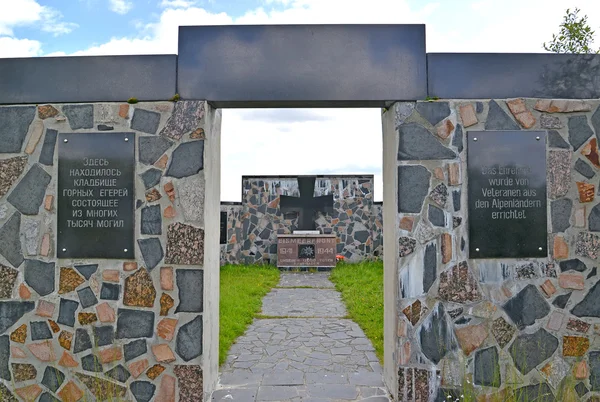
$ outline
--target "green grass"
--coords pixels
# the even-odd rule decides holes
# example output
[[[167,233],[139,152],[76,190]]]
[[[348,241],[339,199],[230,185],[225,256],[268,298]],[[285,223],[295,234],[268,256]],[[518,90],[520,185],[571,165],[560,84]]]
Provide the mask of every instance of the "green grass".
[[[372,343],[378,357],[383,365],[383,301],[383,262],[366,262],[354,264],[339,263],[332,271],[330,278],[335,285],[337,290],[341,292],[343,300],[347,308],[349,318],[355,321],[363,330]]]
[[[238,337],[242,335],[253,320],[260,312],[262,304],[262,298],[279,282],[279,270],[275,267],[264,265],[247,266],[239,265],[224,265],[220,271],[220,325],[219,348],[219,366],[225,362],[229,349]]]

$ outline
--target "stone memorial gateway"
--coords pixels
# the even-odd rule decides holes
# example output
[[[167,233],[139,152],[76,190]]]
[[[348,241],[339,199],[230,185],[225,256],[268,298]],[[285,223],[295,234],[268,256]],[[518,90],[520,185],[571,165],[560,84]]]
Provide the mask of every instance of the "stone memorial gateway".
[[[385,357],[383,378],[396,401],[436,401],[460,397],[467,374],[479,396],[516,392],[533,399],[554,400],[565,393],[570,400],[597,398],[600,391],[599,305],[600,210],[598,192],[600,117],[600,56],[537,54],[426,54],[425,27],[421,25],[187,26],[179,30],[179,55],[0,59],[0,392],[5,400],[73,401],[98,399],[208,401],[218,382],[218,321],[220,193],[220,107],[379,107],[383,109]],[[93,195],[92,200],[119,200],[118,224],[104,232],[115,239],[99,254],[88,242],[98,227],[68,228],[69,220],[82,224],[72,202],[85,195],[60,192],[77,186],[62,168],[77,169],[85,158],[121,171],[116,183],[101,182],[95,189],[131,189],[134,194]],[[104,132],[132,134],[134,150],[133,174],[128,173],[131,154],[109,156],[100,149],[78,148],[75,141],[110,135]],[[495,184],[480,185],[481,196],[472,193],[486,166],[476,160],[487,139],[499,142],[487,165],[508,170],[509,174],[493,173]],[[502,190],[525,205],[500,209],[474,208],[478,200]],[[505,146],[522,145],[540,136],[527,163],[507,160]],[[63,154],[66,136],[73,135],[73,155]],[[498,219],[510,229],[502,239]],[[125,234],[133,226],[133,247]],[[482,137],[481,148],[474,144],[473,135]],[[90,231],[80,239],[75,229]],[[181,101],[166,101],[179,93]],[[512,142],[508,134],[522,134]],[[81,182],[83,191],[93,182]]]

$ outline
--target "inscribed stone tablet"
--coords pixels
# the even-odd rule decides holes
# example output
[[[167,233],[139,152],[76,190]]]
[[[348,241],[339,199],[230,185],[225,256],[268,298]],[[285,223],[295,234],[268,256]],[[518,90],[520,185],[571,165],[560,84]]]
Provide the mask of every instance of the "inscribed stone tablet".
[[[468,197],[470,258],[510,258],[547,257],[546,146],[546,133],[538,131],[472,131],[467,133],[468,145]]]
[[[58,181],[58,226],[57,257],[62,258],[103,258],[134,259],[134,155],[135,133],[89,133],[67,134],[60,133],[59,138]]]

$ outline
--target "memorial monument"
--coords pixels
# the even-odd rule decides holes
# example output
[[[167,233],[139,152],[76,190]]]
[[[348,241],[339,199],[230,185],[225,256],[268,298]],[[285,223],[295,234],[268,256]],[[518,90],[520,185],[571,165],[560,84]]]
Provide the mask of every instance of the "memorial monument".
[[[336,266],[336,235],[331,233],[331,228],[326,234],[315,229],[316,212],[333,212],[333,194],[314,197],[315,183],[315,177],[298,177],[299,197],[280,195],[280,209],[282,213],[295,212],[298,216],[298,229],[291,234],[277,233],[277,266],[288,268],[308,267],[321,268],[330,268]]]

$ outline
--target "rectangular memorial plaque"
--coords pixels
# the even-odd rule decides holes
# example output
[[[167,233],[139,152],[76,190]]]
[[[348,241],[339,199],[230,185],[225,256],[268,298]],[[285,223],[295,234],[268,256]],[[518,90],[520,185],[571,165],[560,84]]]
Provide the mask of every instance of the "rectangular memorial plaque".
[[[91,258],[130,259],[134,258],[134,199],[135,133],[60,133],[59,138],[58,167],[58,185],[57,208],[58,220],[57,257],[62,258]]]
[[[514,258],[547,257],[547,212],[546,189],[546,131],[471,131],[467,134],[468,148],[467,162],[468,182],[468,202],[470,258]]]
[[[277,253],[278,255],[278,267],[335,267],[336,263],[336,235],[308,235],[278,235]]]

